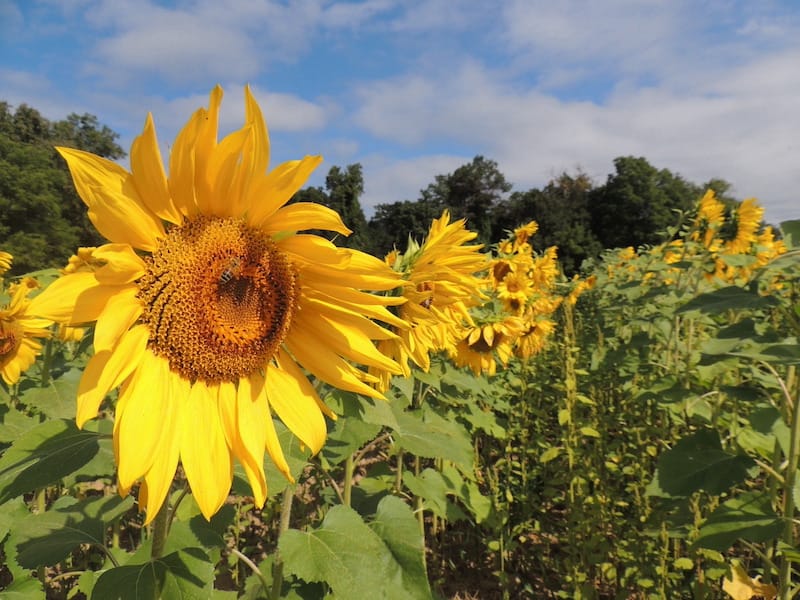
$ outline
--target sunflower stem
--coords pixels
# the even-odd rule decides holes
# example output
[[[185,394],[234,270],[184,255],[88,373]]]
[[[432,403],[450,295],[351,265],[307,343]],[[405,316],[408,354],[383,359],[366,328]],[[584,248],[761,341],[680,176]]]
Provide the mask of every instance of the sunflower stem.
[[[155,559],[160,558],[163,554],[169,529],[170,515],[169,502],[166,498],[160,508],[153,522],[152,529],[152,541],[151,558]]]
[[[351,506],[352,488],[353,478],[355,463],[353,455],[349,454],[346,459],[344,469],[345,469],[344,476],[343,501],[344,504],[349,507]]]
[[[289,484],[283,493],[279,525],[279,534],[278,539],[289,527],[291,515],[292,504],[294,497],[294,486]],[[276,557],[273,566],[273,577],[272,588],[269,595],[270,600],[279,600],[283,584],[283,562],[278,551],[276,551]]]

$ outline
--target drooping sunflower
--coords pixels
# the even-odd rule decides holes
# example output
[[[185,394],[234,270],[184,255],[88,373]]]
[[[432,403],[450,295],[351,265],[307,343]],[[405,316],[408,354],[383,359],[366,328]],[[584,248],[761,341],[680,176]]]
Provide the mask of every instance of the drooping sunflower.
[[[462,328],[456,345],[449,351],[454,363],[460,367],[469,367],[476,376],[482,374],[495,375],[498,360],[503,366],[507,365],[513,353],[514,344],[517,339],[525,330],[525,322],[519,317],[498,315],[484,323]]]
[[[319,451],[326,437],[325,415],[336,417],[318,396],[306,373],[337,387],[376,397],[375,378],[357,364],[399,373],[399,365],[376,350],[375,341],[396,336],[372,319],[395,324],[401,321],[386,309],[397,300],[365,291],[390,291],[400,283],[399,276],[380,260],[355,250],[338,248],[320,236],[296,233],[310,228],[350,234],[336,211],[311,203],[286,204],[322,159],[318,155],[287,162],[267,171],[271,148],[259,105],[245,88],[245,126],[219,140],[217,132],[222,88],[211,91],[209,107],[197,110],[175,139],[169,159],[169,178],[164,171],[151,115],[130,151],[131,172],[94,154],[60,147],[93,224],[111,243],[78,254],[79,265],[34,299],[32,311],[70,326],[95,323],[94,350],[78,389],[77,425],[81,426],[95,416],[109,390],[120,388],[115,408],[114,438],[119,490],[124,495],[141,479],[139,500],[150,522],[168,494],[179,460],[202,513],[210,519],[229,495],[234,458],[244,466],[257,506],[264,504],[268,490],[263,467],[265,450],[283,473],[291,476],[271,420],[273,411],[313,453]]]
[[[39,285],[33,278],[26,277],[19,281],[8,286],[7,292],[10,299],[7,306],[0,308],[0,375],[6,384],[13,385],[19,380],[21,373],[31,367],[42,348],[39,339],[49,337],[51,321],[39,317],[30,311],[30,301],[27,296]],[[8,264],[4,271],[10,268],[11,255],[7,253],[0,253],[0,258]]]
[[[755,198],[747,198],[736,208],[735,213],[736,234],[734,238],[725,243],[725,251],[730,254],[743,254],[749,252],[751,247],[757,240],[757,233],[760,227],[764,211],[763,207],[759,206]]]
[[[409,360],[427,372],[430,367],[430,353],[446,349],[455,343],[454,334],[461,325],[470,319],[468,309],[485,299],[482,290],[486,285],[484,277],[477,275],[487,268],[487,258],[480,252],[482,245],[469,243],[477,237],[476,233],[466,229],[465,220],[450,221],[449,211],[444,211],[441,217],[433,220],[426,237],[421,245],[411,240],[405,253],[391,252],[385,261],[401,274],[405,281],[401,296],[406,300],[398,309],[399,318],[407,326],[396,328],[397,338],[382,340],[378,347],[402,366],[404,375],[410,375]],[[380,389],[388,388],[388,372],[373,368],[381,379]]]

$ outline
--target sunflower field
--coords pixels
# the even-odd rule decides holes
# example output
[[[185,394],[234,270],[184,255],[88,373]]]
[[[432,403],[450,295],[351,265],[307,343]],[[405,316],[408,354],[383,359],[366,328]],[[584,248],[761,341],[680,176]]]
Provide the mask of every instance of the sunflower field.
[[[322,159],[312,155],[268,169],[271,148],[260,108],[247,89],[244,127],[218,141],[217,125],[223,90],[214,88],[207,107],[194,112],[163,162],[151,116],[130,150],[130,170],[82,150],[60,148],[92,224],[108,243],[79,249],[64,267],[10,277],[14,256],[0,251],[0,597],[12,599],[518,599],[791,599],[800,593],[800,220],[765,227],[762,209],[753,198],[728,208],[709,189],[656,246],[607,250],[568,279],[558,264],[558,247],[534,251],[537,222],[521,223],[495,244],[481,245],[468,223],[445,212],[432,221],[426,235],[380,258],[335,244],[309,231],[351,232],[335,211],[315,203],[290,201]]]

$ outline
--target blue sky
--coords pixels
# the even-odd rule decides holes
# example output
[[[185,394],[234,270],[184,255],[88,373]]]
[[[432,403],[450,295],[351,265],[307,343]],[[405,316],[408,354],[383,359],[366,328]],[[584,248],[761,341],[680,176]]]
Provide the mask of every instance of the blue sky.
[[[126,149],[152,111],[164,151],[193,110],[206,104],[209,90],[218,82],[226,89],[221,128],[237,129],[243,117],[243,85],[250,83],[270,127],[274,163],[308,154],[323,154],[326,160],[309,183],[319,186],[331,165],[363,164],[366,188],[362,203],[368,216],[375,204],[415,198],[439,174],[449,173],[479,154],[495,160],[516,191],[542,186],[562,172],[585,171],[600,185],[613,170],[613,158],[623,155],[645,156],[655,167],[669,169],[699,184],[717,176],[731,182],[737,198],[758,197],[772,222],[800,217],[800,4],[795,1],[578,0],[369,0],[346,2],[327,0],[0,0],[0,100],[34,106],[52,120],[87,111],[121,134],[120,143]]]

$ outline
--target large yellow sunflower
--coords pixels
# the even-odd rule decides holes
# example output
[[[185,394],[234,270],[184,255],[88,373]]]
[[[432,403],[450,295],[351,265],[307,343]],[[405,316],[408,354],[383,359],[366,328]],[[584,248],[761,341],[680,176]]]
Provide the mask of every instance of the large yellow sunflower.
[[[252,486],[256,505],[263,505],[268,492],[263,467],[264,450],[288,477],[289,471],[272,423],[272,411],[315,453],[326,439],[325,415],[335,417],[318,396],[304,371],[334,386],[375,397],[374,377],[353,363],[399,373],[399,366],[376,350],[375,341],[395,337],[371,319],[399,322],[386,308],[396,300],[362,290],[389,291],[400,283],[399,276],[380,260],[357,251],[338,248],[321,237],[296,233],[310,228],[349,234],[336,211],[311,203],[286,204],[320,162],[318,155],[287,162],[267,172],[270,151],[267,130],[257,103],[245,89],[245,126],[218,141],[217,129],[222,90],[218,86],[211,92],[209,108],[198,109],[175,139],[169,160],[169,178],[165,175],[151,115],[130,152],[131,173],[109,160],[78,150],[59,147],[95,227],[111,242],[95,249],[84,249],[83,267],[61,277],[33,301],[32,311],[68,325],[95,323],[94,354],[86,369],[78,391],[77,423],[81,426],[95,415],[109,390],[120,388],[115,410],[114,439],[120,492],[126,495],[137,480],[143,480],[139,500],[150,522],[165,499],[180,460],[201,512],[209,519],[225,501],[231,485],[233,458],[241,463]]]
[[[408,326],[396,328],[397,338],[384,340],[379,343],[379,349],[399,362],[405,376],[410,375],[409,360],[427,372],[430,367],[430,353],[448,348],[455,343],[454,334],[463,322],[470,320],[468,308],[477,305],[484,297],[482,290],[485,286],[485,279],[475,274],[487,269],[487,258],[480,252],[482,245],[468,243],[476,238],[477,234],[466,229],[464,219],[451,222],[449,211],[444,211],[441,218],[433,220],[422,246],[412,241],[404,254],[393,252],[386,256],[386,262],[403,275],[405,282],[402,295],[406,301],[397,309],[402,323]],[[389,378],[387,372],[372,368],[381,379],[380,389],[388,388]]]
[[[25,277],[20,282],[9,285],[7,291],[10,300],[5,307],[0,308],[0,375],[6,384],[11,385],[18,381],[21,374],[33,364],[42,347],[37,338],[44,338],[50,335],[51,321],[39,317],[30,310],[30,301],[27,295],[39,286],[35,279]],[[11,255],[0,251],[0,259],[9,265],[4,270],[10,269]]]

